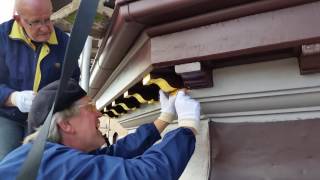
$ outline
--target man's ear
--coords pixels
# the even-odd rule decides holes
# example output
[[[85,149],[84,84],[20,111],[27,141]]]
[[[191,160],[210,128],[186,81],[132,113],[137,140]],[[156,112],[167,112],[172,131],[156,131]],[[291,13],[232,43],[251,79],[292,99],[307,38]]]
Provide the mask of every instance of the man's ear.
[[[15,15],[14,13],[13,18],[21,27],[22,23],[21,25],[21,19],[20,15],[16,14]]]
[[[61,130],[65,133],[69,133],[69,134],[74,132],[74,130],[72,126],[69,122],[70,121],[61,121],[57,123],[59,128],[61,129],[59,130]]]

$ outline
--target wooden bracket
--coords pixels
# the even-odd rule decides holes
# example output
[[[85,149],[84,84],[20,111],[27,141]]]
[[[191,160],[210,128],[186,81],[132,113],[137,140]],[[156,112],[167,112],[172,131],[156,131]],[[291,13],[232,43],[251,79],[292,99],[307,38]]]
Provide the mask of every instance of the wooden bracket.
[[[134,97],[141,103],[149,103],[160,100],[158,94],[159,88],[157,85],[153,84],[148,85],[144,86],[141,81],[128,90],[126,93],[125,98]]]
[[[102,113],[102,114],[106,114],[111,118],[118,118],[118,114],[115,110],[111,109],[111,108],[110,104],[109,106],[105,107]]]
[[[301,53],[299,59],[300,74],[307,74],[316,73],[320,72],[320,43],[316,44],[302,45],[301,49]]]
[[[119,105],[114,106],[116,107],[112,107],[118,114],[122,115],[128,112],[121,106]]]
[[[118,118],[117,114],[116,116],[112,111],[108,111],[104,114],[106,114],[111,118]]]
[[[158,86],[163,91],[168,93],[176,91],[178,89],[184,88],[183,80],[182,80],[181,76],[177,75],[174,70],[173,68],[169,67],[165,68],[154,69],[150,74],[143,78],[143,85],[149,85],[154,84]]]
[[[194,89],[203,88],[213,87],[212,69],[207,66],[205,66],[205,64],[198,62],[194,62],[192,63],[183,64],[179,65],[175,65],[175,72],[181,76],[184,82],[185,87],[190,89]]]
[[[122,107],[118,105],[114,106],[114,108],[111,104],[107,106],[105,110],[106,114],[110,117],[112,118],[113,117],[117,118],[118,117],[121,115],[125,114],[126,113],[128,112],[122,108],[124,107]]]
[[[114,101],[116,103],[114,104],[121,105],[125,106],[129,109],[127,110],[135,110],[135,109],[140,107],[140,104],[136,98],[132,97],[125,98],[122,96],[121,96]]]

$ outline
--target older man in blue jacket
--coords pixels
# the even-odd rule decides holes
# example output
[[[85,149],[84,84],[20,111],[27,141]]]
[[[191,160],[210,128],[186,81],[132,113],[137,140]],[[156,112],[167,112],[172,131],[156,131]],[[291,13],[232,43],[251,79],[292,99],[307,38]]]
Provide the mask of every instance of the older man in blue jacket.
[[[179,178],[186,166],[194,151],[195,145],[195,134],[198,131],[200,118],[200,106],[198,102],[192,99],[182,91],[178,92],[177,96],[167,96],[160,90],[161,113],[159,118],[152,123],[143,125],[136,130],[136,132],[128,135],[124,138],[119,140],[112,146],[99,149],[104,143],[104,139],[98,129],[100,113],[95,107],[94,103],[86,94],[76,82],[71,80],[66,88],[63,101],[57,104],[57,110],[52,119],[54,122],[50,129],[49,136],[38,173],[38,179],[104,179],[127,180],[139,179],[162,180],[174,180]],[[6,180],[15,179],[31,145],[27,143],[8,154],[0,164],[0,174],[5,174]],[[36,97],[32,106],[30,114],[36,114],[39,116],[33,116],[39,124],[44,120],[45,116],[50,109],[55,91],[57,88],[58,83],[54,82],[41,90]],[[161,139],[160,134],[173,119],[177,113],[179,128],[168,133],[164,136],[161,142],[153,145],[157,141]]]
[[[60,78],[62,64],[68,40],[68,36],[65,33],[54,27],[50,19],[52,12],[52,5],[50,0],[16,0],[15,9],[16,13],[13,19],[0,25],[0,117],[0,160],[9,152],[20,145],[25,134],[27,114],[30,109],[32,101],[37,91],[46,85]],[[77,80],[79,79],[80,71],[78,67],[72,76]]]

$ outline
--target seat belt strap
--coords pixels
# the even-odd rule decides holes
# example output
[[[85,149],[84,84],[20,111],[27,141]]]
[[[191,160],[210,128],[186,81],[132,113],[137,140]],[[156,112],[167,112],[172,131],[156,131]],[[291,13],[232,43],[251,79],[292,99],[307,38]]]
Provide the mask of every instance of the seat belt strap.
[[[83,48],[88,35],[91,30],[99,0],[82,0],[74,23],[64,59],[62,72],[59,84],[59,87],[55,97],[55,102],[59,102],[62,97],[62,94],[67,84],[68,80],[71,76],[73,72],[76,67],[78,59]],[[38,172],[41,162],[45,147],[46,141],[50,127],[52,120],[52,116],[55,111],[55,104],[59,103],[54,103],[37,137],[28,153],[27,157],[25,160],[17,177],[17,180],[36,180]]]

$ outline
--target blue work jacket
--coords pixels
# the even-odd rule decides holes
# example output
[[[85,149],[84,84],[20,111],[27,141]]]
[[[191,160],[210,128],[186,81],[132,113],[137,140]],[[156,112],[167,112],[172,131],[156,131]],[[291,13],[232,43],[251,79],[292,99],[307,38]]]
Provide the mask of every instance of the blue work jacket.
[[[117,143],[107,148],[101,149],[89,154],[60,144],[47,142],[45,148],[43,158],[38,173],[37,179],[44,179],[61,180],[72,179],[95,180],[103,179],[104,180],[175,180],[180,177],[193,153],[195,148],[195,137],[191,130],[186,128],[179,128],[166,134],[160,143],[152,145],[161,138],[157,129],[153,123],[144,125],[138,128],[136,132],[128,135],[124,138],[117,141]],[[11,180],[15,179],[32,144],[26,144],[9,153],[0,163],[0,172],[7,180]]]
[[[9,95],[14,91],[32,90],[36,92],[46,85],[60,78],[62,68],[62,64],[69,37],[59,29],[55,28],[48,41],[37,45],[26,36],[23,28],[14,20],[11,20],[0,25],[0,115],[16,121],[24,121],[27,117],[27,113],[22,113],[15,107],[5,107],[4,104]],[[73,78],[79,81],[80,71],[79,67],[77,67],[73,74]]]

